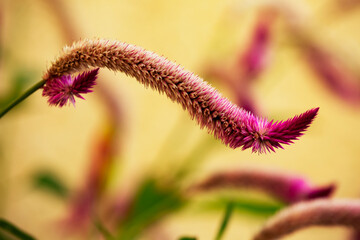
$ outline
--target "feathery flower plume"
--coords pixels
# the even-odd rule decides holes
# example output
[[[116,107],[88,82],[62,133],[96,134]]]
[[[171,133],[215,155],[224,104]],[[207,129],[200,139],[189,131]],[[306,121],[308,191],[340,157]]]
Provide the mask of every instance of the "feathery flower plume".
[[[75,43],[70,47],[66,47],[63,54],[55,61],[42,78],[49,82],[64,75],[82,71],[90,67],[105,67],[115,71],[120,71],[134,77],[141,83],[167,95],[171,100],[179,102],[184,109],[188,110],[192,118],[195,118],[201,127],[205,127],[225,144],[233,148],[241,147],[245,149],[252,147],[253,152],[263,153],[273,151],[277,148],[283,148],[281,144],[289,144],[303,134],[317,114],[318,108],[312,109],[289,120],[277,122],[271,121],[257,117],[233,104],[222,96],[218,92],[199,77],[161,56],[136,46],[116,41],[103,40],[83,40]]]
[[[49,105],[53,105],[61,107],[65,105],[70,101],[75,107],[75,96],[84,99],[80,94],[85,94],[91,92],[93,87],[96,83],[96,80],[99,68],[77,75],[74,79],[71,75],[65,75],[55,78],[48,80],[44,86],[42,95],[48,98]]]
[[[284,202],[289,204],[305,200],[325,197],[329,197],[335,189],[335,185],[332,184],[324,186],[318,187],[311,186],[311,184],[303,178],[301,177],[281,172],[275,171],[256,169],[242,169],[242,170],[217,173],[211,176],[199,184],[198,184],[191,188],[192,190],[199,191],[217,189],[222,189],[225,187],[240,188],[255,189],[263,191],[272,196]]]
[[[356,200],[338,199],[336,200],[322,199],[304,202],[293,205],[281,211],[269,220],[262,229],[258,232],[254,238],[254,240],[269,240],[278,239],[283,236],[305,227],[314,226],[344,226],[352,228],[356,230],[360,230],[360,201]]]

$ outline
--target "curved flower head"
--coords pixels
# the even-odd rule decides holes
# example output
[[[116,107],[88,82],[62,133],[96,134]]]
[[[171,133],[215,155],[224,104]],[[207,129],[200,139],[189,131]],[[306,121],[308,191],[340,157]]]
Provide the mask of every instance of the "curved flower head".
[[[43,88],[43,92],[42,95],[48,97],[48,101],[50,105],[53,105],[62,107],[70,101],[75,107],[75,97],[79,98],[84,99],[80,94],[85,94],[91,92],[93,87],[96,84],[96,80],[99,68],[80,74],[73,78],[71,75],[65,75],[55,78],[48,80]]]
[[[83,40],[75,43],[70,47],[65,48],[63,54],[55,61],[44,75],[43,80],[50,82],[64,75],[81,71],[93,67],[105,67],[111,70],[123,72],[130,76],[135,77],[138,81],[146,86],[165,94],[172,100],[178,102],[183,108],[189,112],[191,117],[199,123],[200,127],[205,128],[217,138],[222,140],[224,144],[228,145],[233,148],[242,147],[246,149],[253,146],[253,152],[261,153],[279,148],[283,144],[288,144],[302,135],[317,113],[319,109],[313,109],[292,119],[282,122],[269,122],[265,119],[261,119],[232,103],[206,82],[196,75],[165,58],[139,47],[121,42],[99,39],[97,40]],[[53,104],[64,105],[74,94],[73,90],[70,94],[48,92]]]

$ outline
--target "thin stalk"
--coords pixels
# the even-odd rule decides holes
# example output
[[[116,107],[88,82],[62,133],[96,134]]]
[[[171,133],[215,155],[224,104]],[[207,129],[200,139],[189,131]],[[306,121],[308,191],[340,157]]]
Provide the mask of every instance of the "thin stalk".
[[[41,81],[37,83],[29,89],[23,94],[19,97],[7,107],[3,110],[0,113],[0,118],[1,118],[9,111],[14,107],[20,103],[37,90],[43,86],[46,82],[46,80],[41,80]]]
[[[16,226],[9,222],[4,219],[0,219],[0,230],[2,230],[8,233],[11,233],[14,237],[15,235],[18,239],[25,240],[35,240],[35,238],[30,235],[29,234],[24,232],[24,231],[20,229]]]
[[[93,222],[93,224],[94,224],[96,228],[106,240],[113,240],[114,238],[110,232],[105,227],[98,218],[95,218]]]
[[[225,231],[231,217],[233,212],[234,207],[234,203],[233,202],[229,202],[227,205],[223,219],[217,234],[215,240],[220,240],[222,237]]]

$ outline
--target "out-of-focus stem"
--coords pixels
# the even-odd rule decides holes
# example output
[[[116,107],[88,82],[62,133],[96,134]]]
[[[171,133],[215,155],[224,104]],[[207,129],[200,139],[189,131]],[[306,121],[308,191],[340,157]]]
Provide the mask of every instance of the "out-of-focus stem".
[[[16,226],[9,222],[4,219],[0,219],[0,229],[9,233],[13,236],[11,237],[16,237],[17,239],[30,240],[35,240],[35,238],[30,235],[22,230],[20,229]],[[7,240],[9,236],[6,233],[6,238]],[[0,234],[2,232],[1,230]]]
[[[233,202],[229,202],[226,207],[224,216],[217,234],[215,238],[215,240],[221,240],[222,237],[224,233],[232,215],[234,208],[234,204]]]
[[[64,6],[64,1],[60,0],[43,0],[44,3],[47,4],[51,11],[55,16],[59,26],[61,29],[67,43],[68,42],[69,43],[74,41],[80,37],[80,35],[76,29],[70,15],[69,15],[65,5]]]

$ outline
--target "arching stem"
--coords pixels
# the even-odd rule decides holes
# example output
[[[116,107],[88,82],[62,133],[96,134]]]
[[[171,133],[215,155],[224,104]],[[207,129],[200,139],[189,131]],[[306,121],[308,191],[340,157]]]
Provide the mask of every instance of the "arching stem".
[[[37,90],[39,89],[45,84],[46,80],[41,80],[41,81],[37,83],[34,85],[23,94],[15,100],[7,107],[5,109],[1,110],[0,114],[0,118],[1,118],[8,112],[13,108],[20,103]]]

